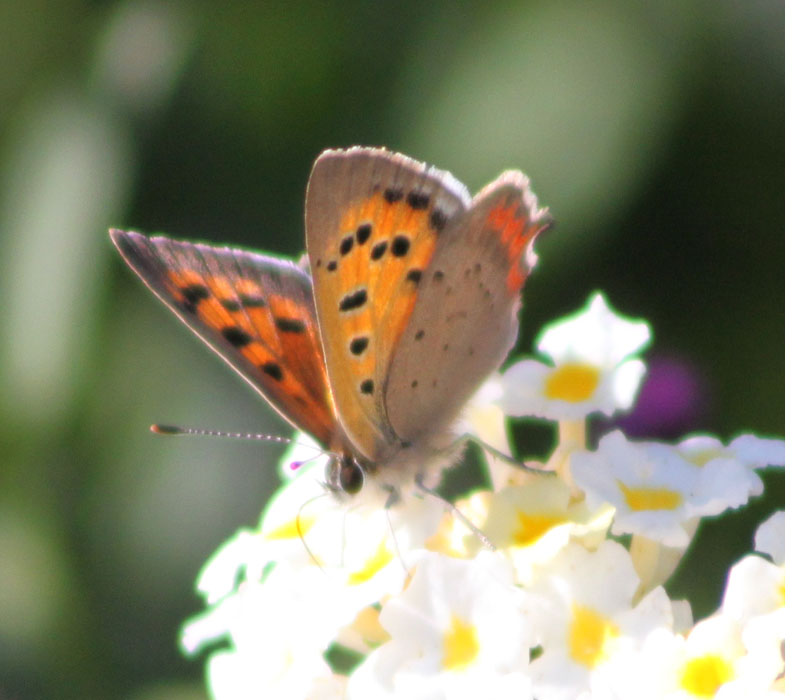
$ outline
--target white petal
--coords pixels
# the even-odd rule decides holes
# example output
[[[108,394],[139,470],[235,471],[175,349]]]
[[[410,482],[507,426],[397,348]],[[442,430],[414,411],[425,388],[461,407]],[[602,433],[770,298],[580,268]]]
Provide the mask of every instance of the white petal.
[[[782,565],[785,559],[785,511],[777,511],[759,526],[755,534],[755,550],[770,555],[775,564]]]
[[[207,604],[212,605],[234,590],[236,581],[244,565],[251,557],[264,549],[265,543],[263,538],[247,530],[241,530],[220,547],[203,567],[200,573],[196,587],[199,593],[205,596]]]
[[[763,484],[757,474],[736,460],[723,458],[717,458],[710,461],[700,468],[696,484],[693,489],[691,511],[694,515],[707,516],[716,515],[730,508],[736,508],[746,504],[751,496],[759,496],[763,491]]]
[[[553,368],[538,361],[529,359],[519,361],[511,365],[502,375],[502,396],[499,401],[501,407],[508,416],[525,416],[536,415],[534,412],[537,406],[542,405],[543,393],[542,388],[547,376],[552,373]]]
[[[785,462],[785,440],[760,438],[754,435],[748,434],[736,438],[729,444],[729,449],[733,451],[739,459],[756,468],[768,466],[783,466]]]
[[[723,600],[722,609],[725,614],[743,623],[753,617],[770,613],[785,606],[785,573],[783,568],[769,562],[757,555],[747,555],[731,568]]]
[[[557,363],[581,361],[600,367],[612,368],[627,357],[644,348],[650,339],[650,330],[648,324],[642,321],[635,322],[617,314],[609,307],[601,293],[595,293],[590,299],[587,307],[573,316],[550,325],[546,327],[537,342],[538,349],[549,356]]]
[[[637,359],[624,362],[615,369],[612,376],[614,404],[616,409],[627,410],[632,406],[640,388],[642,380],[646,373],[646,366],[644,362]]]

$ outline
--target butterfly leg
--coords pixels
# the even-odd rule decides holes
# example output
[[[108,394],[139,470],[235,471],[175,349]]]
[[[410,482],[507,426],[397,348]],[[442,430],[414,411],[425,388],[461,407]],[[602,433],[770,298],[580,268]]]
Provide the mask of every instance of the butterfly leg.
[[[422,493],[431,497],[437,500],[441,503],[479,539],[483,546],[491,551],[496,551],[496,548],[484,533],[461,512],[455,505],[433,490],[424,485],[421,474],[417,474],[414,481],[417,487]]]
[[[400,501],[400,495],[397,489],[393,486],[386,484],[382,484],[381,487],[388,494],[386,502],[384,507],[387,511]]]
[[[473,434],[466,433],[453,440],[452,447],[467,442],[472,442],[496,458],[514,467],[528,473],[544,475],[554,475],[554,472],[529,466],[522,461],[506,454]]]
[[[395,487],[388,485],[382,486],[389,494],[384,509],[388,526],[394,545],[396,554],[404,570],[408,573],[409,570],[403,558],[401,550],[390,515],[390,508],[400,501],[400,495]]]

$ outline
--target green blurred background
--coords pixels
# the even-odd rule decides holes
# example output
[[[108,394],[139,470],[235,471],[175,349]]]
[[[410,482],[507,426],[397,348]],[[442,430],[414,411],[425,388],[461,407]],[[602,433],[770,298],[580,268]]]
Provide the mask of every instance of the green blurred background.
[[[642,411],[626,423],[632,434],[669,439],[700,428],[728,438],[743,430],[783,435],[784,7],[778,0],[643,2],[635,0],[516,2],[254,2],[6,0],[0,8],[0,359],[0,698],[119,698],[175,700],[203,697],[202,662],[182,659],[175,644],[180,623],[202,606],[192,592],[196,573],[215,548],[239,526],[253,525],[275,482],[276,447],[227,441],[158,439],[146,431],[154,420],[226,429],[287,432],[261,401],[167,312],[121,263],[105,233],[111,225],[298,254],[303,248],[303,192],[313,158],[326,147],[382,144],[451,171],[474,191],[509,166],[523,169],[559,224],[536,245],[541,261],[526,289],[519,349],[528,350],[542,324],[583,304],[591,291],[602,288],[618,310],[653,322],[653,385],[645,388]],[[766,496],[706,527],[669,590],[690,597],[699,616],[715,608],[729,563],[749,547],[754,526],[784,501],[782,472],[768,471]],[[514,427],[519,446],[530,453],[539,448],[542,429],[524,421]]]

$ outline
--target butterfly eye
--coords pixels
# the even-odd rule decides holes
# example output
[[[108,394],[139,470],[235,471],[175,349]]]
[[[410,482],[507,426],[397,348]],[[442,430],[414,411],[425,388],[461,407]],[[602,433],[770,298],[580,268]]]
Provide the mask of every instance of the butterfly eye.
[[[344,457],[335,464],[331,465],[328,475],[329,483],[333,484],[345,493],[352,495],[356,494],[362,489],[364,481],[364,468],[350,455]]]

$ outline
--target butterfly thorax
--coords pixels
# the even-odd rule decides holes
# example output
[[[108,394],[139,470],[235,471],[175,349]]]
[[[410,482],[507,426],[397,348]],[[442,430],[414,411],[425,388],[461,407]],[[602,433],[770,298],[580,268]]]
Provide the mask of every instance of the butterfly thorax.
[[[355,497],[361,502],[389,503],[404,499],[414,488],[415,480],[420,477],[427,486],[434,487],[438,485],[443,469],[457,462],[463,449],[463,443],[454,439],[454,435],[449,431],[437,432],[435,440],[430,436],[424,441],[396,443],[386,448],[378,461],[370,461],[349,448],[343,450],[329,461],[326,470],[326,484],[333,494],[342,498]]]

